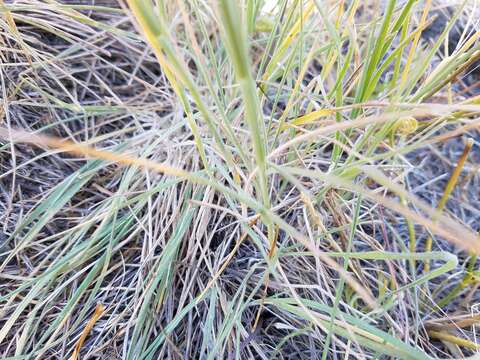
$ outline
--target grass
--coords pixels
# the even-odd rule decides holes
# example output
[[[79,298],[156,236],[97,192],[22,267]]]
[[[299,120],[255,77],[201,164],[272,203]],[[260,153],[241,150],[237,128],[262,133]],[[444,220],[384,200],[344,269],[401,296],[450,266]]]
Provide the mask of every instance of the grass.
[[[263,0],[228,1],[180,0],[169,2],[143,0],[82,2],[22,1],[0,3],[2,114],[0,153],[1,230],[0,238],[0,357],[7,359],[99,359],[388,358],[419,359],[468,357],[478,350],[475,334],[479,279],[478,137],[480,102],[474,82],[480,49],[476,1],[458,3],[446,9],[436,0],[377,1]],[[426,35],[431,27],[440,29],[432,39]],[[435,155],[438,163],[421,161]]]

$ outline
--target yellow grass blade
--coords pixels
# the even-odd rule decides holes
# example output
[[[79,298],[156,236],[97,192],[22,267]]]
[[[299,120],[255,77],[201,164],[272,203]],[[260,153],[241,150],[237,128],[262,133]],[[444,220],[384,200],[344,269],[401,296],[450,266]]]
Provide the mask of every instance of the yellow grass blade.
[[[292,127],[300,126],[304,125],[309,124],[321,118],[332,114],[336,112],[338,110],[334,109],[319,109],[321,110],[314,111],[307,114],[299,117],[295,119],[289,123],[284,123],[280,128],[282,131]]]
[[[95,324],[105,312],[105,306],[99,303],[96,307],[95,311],[90,320],[89,320],[81,334],[81,335],[78,341],[70,358],[70,360],[77,360],[79,356],[82,347],[88,335],[92,329]]]
[[[422,32],[418,31],[416,34],[409,52],[404,70],[402,74],[400,89],[401,91],[407,82],[410,69],[413,59],[413,57],[416,51],[420,37]],[[431,4],[432,0],[426,0],[426,2],[418,28],[423,29],[425,23],[430,9]]]

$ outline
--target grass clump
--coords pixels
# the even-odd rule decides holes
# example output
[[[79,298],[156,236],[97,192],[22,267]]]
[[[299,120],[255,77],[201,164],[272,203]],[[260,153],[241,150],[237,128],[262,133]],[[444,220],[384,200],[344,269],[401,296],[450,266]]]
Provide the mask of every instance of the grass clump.
[[[386,358],[423,359],[471,356],[479,349],[476,340],[479,237],[478,140],[480,102],[474,80],[480,51],[477,8],[467,1],[445,7],[442,1],[427,0],[383,1],[258,0],[94,1],[21,1],[1,2],[2,66],[1,184],[3,228],[0,233],[0,355],[5,359],[82,358],[127,359],[187,358],[213,359],[260,358]],[[433,25],[440,27],[433,39],[425,36]]]

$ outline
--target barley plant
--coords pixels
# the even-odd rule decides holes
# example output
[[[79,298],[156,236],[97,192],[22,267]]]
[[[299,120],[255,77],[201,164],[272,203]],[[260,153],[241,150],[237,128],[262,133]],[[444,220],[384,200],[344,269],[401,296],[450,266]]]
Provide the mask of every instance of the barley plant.
[[[480,2],[473,0],[0,0],[0,82],[1,88],[0,167],[0,359],[390,359],[479,358],[480,286],[480,169]]]

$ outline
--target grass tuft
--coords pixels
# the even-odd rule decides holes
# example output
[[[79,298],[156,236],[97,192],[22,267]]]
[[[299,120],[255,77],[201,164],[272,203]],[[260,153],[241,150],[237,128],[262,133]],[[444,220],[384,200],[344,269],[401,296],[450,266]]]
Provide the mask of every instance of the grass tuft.
[[[480,185],[479,5],[476,1],[413,0],[358,1],[282,0],[184,0],[0,1],[0,100],[0,359],[294,359],[378,358],[406,359],[467,358],[479,350],[476,334],[479,321]]]

